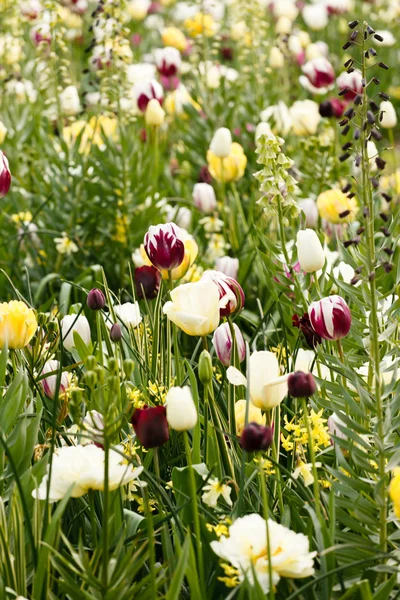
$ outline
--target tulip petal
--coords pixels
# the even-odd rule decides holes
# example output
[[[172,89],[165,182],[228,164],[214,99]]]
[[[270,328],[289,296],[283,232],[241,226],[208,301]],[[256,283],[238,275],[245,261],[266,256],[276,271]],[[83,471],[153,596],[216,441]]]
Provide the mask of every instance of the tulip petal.
[[[245,376],[236,368],[232,366],[230,366],[227,370],[227,378],[230,383],[235,386],[237,386],[242,385],[247,387],[247,380]]]

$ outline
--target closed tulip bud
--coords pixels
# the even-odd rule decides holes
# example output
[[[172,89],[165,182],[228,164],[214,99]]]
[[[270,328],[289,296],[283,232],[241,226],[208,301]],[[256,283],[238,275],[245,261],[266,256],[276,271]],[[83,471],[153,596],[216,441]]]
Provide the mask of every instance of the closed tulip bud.
[[[390,101],[383,101],[380,105],[380,110],[382,115],[380,120],[380,124],[383,128],[390,129],[396,127],[397,123],[397,118],[396,111],[393,105]]]
[[[232,138],[230,130],[224,127],[222,127],[215,132],[210,145],[210,149],[212,153],[216,156],[220,158],[225,158],[229,156],[231,150],[232,142]]]
[[[321,338],[331,340],[339,340],[347,335],[351,326],[351,315],[350,310],[344,299],[337,295],[332,295],[310,304],[308,312],[312,327]]]
[[[239,267],[239,259],[235,258],[232,258],[228,256],[224,256],[216,259],[215,266],[216,270],[236,280],[238,275]]]
[[[93,438],[94,444],[102,446],[103,442],[104,430],[104,418],[102,414],[95,410],[92,410],[87,412],[82,422],[83,427]]]
[[[158,72],[163,76],[168,78],[173,77],[177,75],[181,67],[181,56],[179,50],[175,48],[170,46],[165,47],[160,49],[155,49],[155,62]]]
[[[195,206],[202,212],[207,214],[212,212],[216,209],[217,205],[216,197],[215,192],[212,186],[207,183],[196,183],[194,186],[192,195]]]
[[[233,345],[232,337],[229,325],[228,323],[223,323],[218,327],[214,333],[212,341],[214,348],[219,359],[222,364],[227,367],[230,365]],[[240,363],[244,360],[246,353],[245,343],[241,332],[237,325],[233,324],[237,349]]]
[[[154,299],[157,295],[160,287],[161,279],[161,272],[153,266],[144,265],[135,269],[134,276],[136,295],[139,298]]]
[[[8,160],[4,153],[0,149],[0,198],[4,197],[8,192],[10,188],[11,184],[11,172],[10,172]]]
[[[302,270],[308,273],[313,273],[323,268],[325,261],[325,254],[316,232],[310,228],[305,230],[302,230],[297,233],[297,242],[296,242],[298,257]]]
[[[70,384],[69,376],[66,372],[62,372],[61,376],[56,372],[60,371],[60,363],[56,360],[48,360],[45,364],[42,370],[42,376],[45,376],[40,382],[47,397],[54,399],[58,390],[60,396],[65,393]],[[48,373],[54,373],[49,376]],[[59,381],[59,387],[57,386]]]
[[[201,281],[212,281],[217,287],[220,299],[220,316],[225,317],[233,314],[239,311],[243,308],[245,301],[245,296],[242,288],[237,281],[221,272],[212,270],[206,270],[202,276]]]
[[[169,426],[176,431],[186,431],[193,428],[196,425],[198,417],[196,408],[189,386],[183,387],[173,387],[167,392],[165,407],[166,405],[166,416]]]
[[[162,87],[159,82],[155,80],[150,81],[140,81],[135,84],[133,88],[133,95],[136,100],[138,108],[142,113],[144,113],[150,101],[153,99],[157,100],[161,106],[163,99],[163,91]]]
[[[122,333],[120,325],[118,323],[114,323],[111,328],[110,331],[110,338],[112,342],[117,343],[122,339]]]
[[[289,395],[295,398],[309,397],[315,393],[316,389],[316,384],[312,374],[308,372],[297,371],[289,375],[288,380],[288,391]]]
[[[173,223],[168,223],[155,226],[151,226],[145,236],[144,241],[144,247],[147,255],[152,264],[157,268],[161,270],[170,270],[179,266],[183,261],[185,254],[184,240],[179,227]]]
[[[212,381],[213,374],[212,361],[210,353],[206,350],[203,350],[200,356],[199,361],[199,365],[198,369],[199,377],[200,381],[205,385]]]
[[[63,114],[67,116],[75,116],[82,110],[80,102],[79,94],[77,89],[74,85],[70,85],[65,88],[59,95],[60,107]]]
[[[254,452],[268,449],[272,445],[273,437],[273,427],[261,425],[256,423],[249,423],[243,430],[240,440],[240,444],[243,449],[248,452]]]
[[[13,300],[9,302],[0,303],[0,349],[4,348],[6,345],[8,349],[20,349],[26,346],[35,334],[38,326],[37,319],[34,311],[30,308],[22,301]]]
[[[102,310],[105,306],[105,297],[102,291],[97,288],[93,288],[89,293],[87,299],[87,304],[88,308],[95,311]]]
[[[275,69],[279,69],[283,68],[284,64],[284,56],[282,52],[278,47],[274,46],[273,46],[270,51],[269,58],[269,64],[271,68]]]
[[[307,199],[299,200],[298,205],[300,209],[304,214],[306,219],[306,226],[309,228],[314,228],[318,223],[318,210],[316,202],[312,198]]]
[[[80,336],[85,345],[89,345],[91,338],[90,328],[89,323],[86,317],[82,315],[79,316],[75,315],[66,315],[61,321],[61,333],[63,341],[63,345],[66,350],[70,351],[75,348],[74,333],[75,331]]]
[[[165,116],[165,112],[161,106],[158,100],[152,98],[148,103],[145,112],[145,119],[146,125],[158,127],[162,125],[164,121]]]
[[[305,5],[302,12],[303,19],[308,27],[312,30],[317,31],[324,29],[328,24],[328,10],[324,4],[311,4],[309,5]]]
[[[146,406],[142,409],[136,409],[133,414],[131,422],[137,437],[141,444],[146,448],[155,448],[160,446],[167,442],[169,438],[169,432],[168,423],[166,417],[166,410],[165,406],[150,407]]]

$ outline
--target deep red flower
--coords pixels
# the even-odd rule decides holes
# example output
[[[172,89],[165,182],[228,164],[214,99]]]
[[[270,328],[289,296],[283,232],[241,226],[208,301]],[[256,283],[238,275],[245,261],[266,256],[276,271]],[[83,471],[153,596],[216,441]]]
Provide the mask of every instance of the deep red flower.
[[[293,326],[299,328],[303,334],[306,342],[309,348],[314,349],[316,345],[321,343],[321,337],[316,333],[311,324],[310,319],[308,313],[304,313],[302,317],[296,314],[292,316],[292,322]]]
[[[274,429],[270,426],[265,426],[252,422],[247,425],[243,430],[240,440],[240,444],[243,449],[249,452],[253,452],[267,449],[272,445]]]
[[[0,149],[0,198],[4,197],[8,192],[10,188],[11,184],[11,173],[9,167],[8,161],[4,153]]]
[[[134,277],[136,292],[136,297],[141,298],[154,299],[157,295],[159,290],[161,279],[161,273],[153,266],[144,265],[135,269]]]
[[[142,445],[146,448],[153,448],[161,446],[169,440],[169,432],[168,423],[166,417],[166,409],[164,406],[150,407],[146,406],[142,409],[136,409],[132,416],[131,422],[137,437]]]

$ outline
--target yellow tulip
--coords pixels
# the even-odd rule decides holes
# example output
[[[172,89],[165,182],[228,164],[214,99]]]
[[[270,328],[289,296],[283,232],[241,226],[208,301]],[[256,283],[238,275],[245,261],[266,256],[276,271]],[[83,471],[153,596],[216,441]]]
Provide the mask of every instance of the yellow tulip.
[[[164,315],[187,334],[193,336],[205,336],[212,332],[218,327],[220,319],[220,302],[218,289],[213,281],[202,281],[180,285],[170,292],[171,301],[166,302],[163,308]]]
[[[35,334],[38,326],[35,312],[23,302],[14,300],[7,303],[0,303],[0,349],[6,345],[11,349],[20,349],[27,345]]]
[[[207,155],[208,166],[210,173],[213,178],[226,183],[229,182],[236,181],[242,178],[247,164],[247,158],[241,145],[234,141],[231,146],[230,155],[222,159],[218,157],[210,150],[208,150]]]
[[[394,508],[396,516],[400,519],[400,469],[398,466],[394,471],[394,475],[392,479],[389,487],[389,491],[390,497],[394,504]]]
[[[357,201],[354,197],[350,198],[346,195],[338,188],[336,189],[332,189],[322,193],[318,196],[317,203],[317,207],[321,218],[335,224],[352,221],[355,219],[358,206]],[[351,212],[342,218],[339,216],[348,211]]]
[[[162,35],[162,40],[165,46],[170,46],[175,48],[182,52],[186,50],[188,46],[188,42],[183,32],[175,27],[168,27],[163,30]]]
[[[245,426],[246,406],[246,400],[240,400],[235,403],[235,411],[236,433],[237,436],[240,436]],[[265,417],[260,409],[256,407],[250,402],[249,404],[248,423],[254,422],[260,425],[265,425]]]
[[[206,37],[212,37],[217,31],[218,27],[213,18],[210,14],[206,14],[199,12],[191,18],[185,20],[184,24],[188,32],[191,37],[196,37],[203,34]]]

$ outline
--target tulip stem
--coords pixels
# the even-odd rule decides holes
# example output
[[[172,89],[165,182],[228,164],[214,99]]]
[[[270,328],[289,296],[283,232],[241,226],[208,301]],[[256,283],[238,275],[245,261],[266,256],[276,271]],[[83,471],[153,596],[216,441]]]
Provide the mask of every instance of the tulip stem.
[[[146,518],[148,535],[149,547],[150,577],[151,584],[152,588],[152,598],[157,598],[156,575],[156,571],[155,564],[156,560],[155,545],[155,539],[153,519],[149,497],[148,487],[143,488],[145,511],[146,509]]]
[[[275,596],[274,591],[273,576],[271,558],[271,552],[269,530],[269,525],[268,500],[266,490],[266,486],[265,475],[263,466],[265,461],[261,455],[258,463],[259,471],[259,475],[261,491],[262,501],[262,510],[265,522],[266,530],[266,539],[267,551],[268,563],[269,585],[269,595],[270,600],[274,600]]]
[[[175,372],[175,385],[180,385],[182,380],[181,376],[180,361],[180,356],[178,344],[178,332],[177,327],[174,323],[172,326],[173,332],[173,344],[174,350]],[[169,269],[168,274],[170,289],[172,292],[173,288],[173,283],[171,270]]]
[[[392,163],[392,168],[394,176],[396,178],[397,163],[396,148],[394,136],[394,132],[393,128],[389,128],[391,129],[388,129],[388,136],[389,142],[391,146],[393,165]]]
[[[312,433],[312,430],[308,414],[307,398],[302,398],[303,412],[303,416],[306,427],[308,439],[308,448],[312,466],[313,480],[313,486],[315,501],[316,514],[319,521],[321,521],[322,515],[320,499],[320,492],[318,476],[315,458],[315,452]]]
[[[273,460],[275,464],[276,474],[276,489],[278,496],[279,510],[282,517],[284,511],[284,507],[282,491],[281,473],[279,467],[279,458],[275,441],[275,436],[273,436],[271,447],[271,452]],[[269,427],[274,427],[273,418],[273,414],[272,410],[268,410],[265,414],[266,414],[266,422]]]
[[[235,402],[236,404],[236,387],[230,384],[229,383],[228,392],[228,402],[229,420],[232,437],[236,435]],[[227,321],[229,326],[230,333],[232,341],[231,354],[231,358],[230,362],[234,367],[239,368],[239,359],[237,342],[234,327],[230,317],[227,317]]]
[[[103,598],[107,598],[108,586],[108,569],[109,547],[108,535],[109,529],[109,446],[108,433],[104,429],[104,480],[103,503],[103,541],[102,556],[102,588],[103,586],[102,594]]]
[[[200,580],[202,589],[204,582],[204,573],[202,549],[200,524],[197,498],[197,494],[195,476],[192,461],[191,450],[189,440],[188,432],[184,430],[183,434],[188,466],[189,466],[189,480],[192,499],[192,504],[194,524],[194,528],[196,539],[196,545]]]
[[[97,339],[100,358],[100,365],[103,366],[104,364],[103,347],[102,343],[101,326],[101,311],[97,310],[96,313],[96,319]]]

